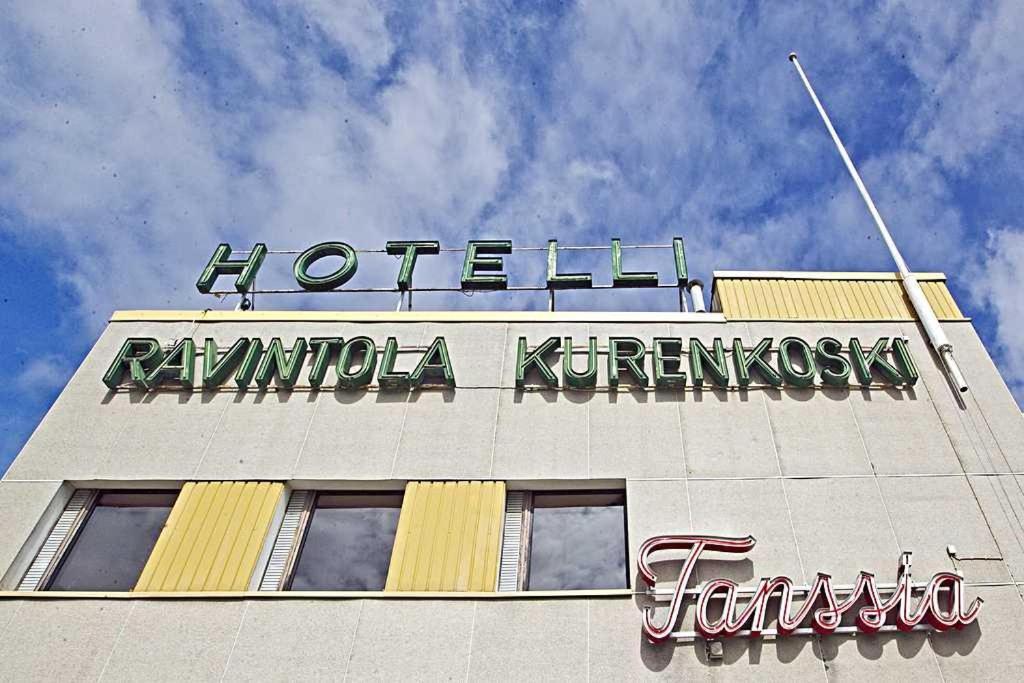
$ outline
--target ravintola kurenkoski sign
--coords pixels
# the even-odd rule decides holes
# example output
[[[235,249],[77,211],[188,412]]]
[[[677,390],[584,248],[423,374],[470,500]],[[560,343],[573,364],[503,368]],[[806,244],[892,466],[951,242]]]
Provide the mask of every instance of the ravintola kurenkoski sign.
[[[603,341],[591,336],[581,345],[569,337],[551,337],[535,345],[524,336],[518,339],[516,350],[516,386],[522,388],[529,386],[583,390],[604,386],[616,387],[624,380],[635,385],[677,390],[687,386],[747,387],[753,384],[806,387],[818,380],[827,385],[847,386],[853,374],[859,384],[866,386],[879,379],[894,386],[915,384],[920,375],[904,339],[881,337],[868,348],[855,337],[844,343],[828,336],[811,343],[797,337],[785,337],[775,346],[769,336],[748,349],[738,337],[732,340],[728,359],[724,340],[715,338],[708,344],[696,338],[661,337],[646,341],[633,337],[612,336]],[[166,350],[157,338],[127,338],[102,379],[111,390],[127,382],[150,391],[164,385],[210,389],[232,382],[239,388],[279,386],[288,389],[299,385],[308,356],[312,359],[304,376],[309,388],[332,386],[338,390],[355,390],[375,384],[382,390],[408,390],[430,385],[457,386],[449,345],[443,336],[436,337],[425,349],[410,351],[417,357],[410,370],[395,369],[400,348],[397,337],[388,337],[382,349],[369,336],[337,337],[297,338],[288,348],[277,336],[266,342],[259,338],[241,338],[221,349],[213,338],[204,339],[200,352],[194,339],[185,337]]]

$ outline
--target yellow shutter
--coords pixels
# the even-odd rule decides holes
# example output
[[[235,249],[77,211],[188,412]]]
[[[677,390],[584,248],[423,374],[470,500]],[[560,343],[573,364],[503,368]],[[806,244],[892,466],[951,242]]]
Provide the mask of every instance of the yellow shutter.
[[[784,273],[770,278],[721,274],[714,281],[713,307],[731,320],[861,321],[914,320],[916,316],[897,275],[871,274],[825,274],[810,276]],[[926,297],[939,320],[961,320],[965,318],[951,296],[942,275],[925,275],[919,281]]]
[[[409,482],[406,488],[385,589],[389,591],[495,591],[505,502],[505,482],[460,481],[456,482]]]
[[[242,591],[247,589],[283,487],[281,483],[259,482],[201,482],[185,484],[134,590],[141,591]]]

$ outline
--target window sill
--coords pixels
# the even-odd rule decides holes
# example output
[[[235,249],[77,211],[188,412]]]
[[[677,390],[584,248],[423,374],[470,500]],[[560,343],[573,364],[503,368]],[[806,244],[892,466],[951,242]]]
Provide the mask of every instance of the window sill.
[[[150,592],[54,591],[0,591],[0,599],[170,599],[209,600],[242,599],[410,599],[463,600],[495,599],[502,600],[540,599],[621,598],[634,596],[635,590],[625,589],[493,592],[391,591],[234,591]]]

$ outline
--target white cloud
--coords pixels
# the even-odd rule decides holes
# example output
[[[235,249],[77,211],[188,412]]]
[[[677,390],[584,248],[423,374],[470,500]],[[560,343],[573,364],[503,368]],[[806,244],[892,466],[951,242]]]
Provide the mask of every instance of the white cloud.
[[[287,4],[303,12],[321,27],[329,37],[342,45],[360,67],[368,71],[373,71],[385,65],[391,57],[394,48],[386,24],[386,14],[377,3],[366,0],[351,0],[344,2],[332,2],[328,0],[289,0]]]
[[[47,394],[64,386],[70,377],[72,369],[64,358],[54,355],[34,356],[23,366],[15,377],[14,384],[20,391],[36,395]]]
[[[189,56],[199,38],[180,27],[179,18],[163,7],[150,16],[130,3],[60,10],[38,3],[22,3],[9,18],[9,34],[21,37],[0,50],[17,69],[5,74],[0,123],[11,131],[0,138],[0,202],[26,218],[14,226],[29,235],[74,250],[61,276],[76,289],[89,334],[95,334],[111,310],[117,307],[211,305],[191,288],[198,271],[217,241],[234,238],[238,249],[262,239],[275,248],[303,247],[322,239],[345,238],[367,247],[409,232],[449,235],[464,228],[496,191],[507,164],[501,103],[490,86],[473,82],[461,64],[456,43],[441,65],[413,56],[384,89],[371,99],[353,94],[351,84],[320,62],[319,43],[304,43],[238,4],[218,4],[210,28],[226,36],[216,56]],[[325,3],[291,7],[323,30],[365,71],[378,70],[392,55],[382,14],[368,4],[335,8]],[[204,72],[227,68],[216,59],[236,62],[227,85]],[[295,61],[289,68],[283,59],[287,46]],[[266,269],[283,271],[291,265],[281,262]]]
[[[972,28],[966,46],[958,46],[957,55],[942,72],[935,95],[934,119],[925,138],[925,149],[939,157],[947,166],[966,171],[965,162],[984,153],[987,148],[1000,145],[1001,139],[1010,129],[1018,127],[1024,112],[1024,101],[1015,85],[1024,81],[1024,44],[1020,39],[1024,26],[1024,4],[1016,0],[1007,0],[990,7]]]
[[[1006,227],[991,232],[983,258],[973,271],[974,276],[971,281],[971,292],[974,297],[994,312],[996,319],[996,345],[995,354],[1002,367],[1003,373],[1020,401],[1024,398],[1024,298],[1020,293],[1021,275],[1024,271],[1024,230]]]
[[[260,239],[277,248],[298,248],[333,237],[376,248],[387,238],[431,236],[453,244],[472,236],[511,235],[520,244],[600,242],[614,236],[648,242],[684,234],[694,274],[707,278],[711,268],[889,268],[893,267],[784,54],[798,49],[912,266],[958,272],[968,261],[964,242],[978,240],[953,188],[963,170],[995,153],[1022,118],[1021,3],[1000,2],[981,12],[905,0],[884,3],[879,14],[865,19],[861,9],[812,4],[738,8],[724,4],[578,3],[558,21],[482,5],[447,3],[398,11],[378,2],[291,1],[254,12],[248,3],[225,0],[212,6],[137,6],[129,1],[85,6],[16,2],[0,25],[6,38],[0,45],[0,205],[16,214],[18,236],[70,251],[60,275],[75,287],[89,334],[95,334],[113,307],[214,305],[191,286],[216,242],[228,240],[241,249]],[[1011,310],[988,295],[978,297],[998,316],[998,339],[1013,340]],[[515,275],[539,281],[545,264],[516,256]],[[416,277],[427,278],[450,266],[439,257],[422,260]],[[360,283],[376,284],[394,273],[360,268]],[[266,280],[288,275],[287,258],[266,265]],[[664,265],[660,254],[636,254],[635,268]],[[1024,365],[1011,359],[1002,367],[1016,383],[1024,380]],[[1006,249],[990,251],[992,273],[1001,270]],[[486,25],[467,24],[482,13]]]

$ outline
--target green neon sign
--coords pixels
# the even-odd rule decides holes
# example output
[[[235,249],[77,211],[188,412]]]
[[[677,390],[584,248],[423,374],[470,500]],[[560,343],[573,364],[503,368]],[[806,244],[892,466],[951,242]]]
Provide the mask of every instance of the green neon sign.
[[[574,391],[625,386],[671,390],[709,386],[719,388],[849,386],[852,380],[861,386],[877,385],[912,386],[919,380],[919,371],[905,339],[881,337],[868,346],[855,336],[844,343],[828,336],[812,343],[792,335],[777,341],[768,336],[749,346],[737,337],[728,344],[718,336],[708,344],[698,338],[657,337],[649,342],[631,336],[610,336],[601,344],[596,336],[575,342],[572,337],[553,336],[535,343],[520,335],[515,344],[515,387],[566,388]],[[101,379],[108,388],[135,387],[149,391],[165,386],[188,389],[214,390],[233,381],[240,390],[307,386],[315,391],[323,387],[333,366],[336,390],[358,390],[375,384],[383,391],[407,391],[429,386],[456,387],[456,379],[450,351],[444,336],[438,336],[424,349],[401,349],[396,337],[388,337],[382,347],[366,335],[344,339],[339,337],[296,338],[289,346],[280,339],[241,338],[223,349],[207,337],[200,346],[191,338],[179,339],[169,349],[153,338],[129,338],[122,345]],[[397,369],[400,353],[407,355],[405,370]]]
[[[299,386],[304,378],[311,389],[321,389],[330,366],[334,365],[337,381],[333,388],[340,390],[362,389],[371,385],[375,377],[380,389],[394,391],[414,389],[429,386],[456,387],[455,374],[445,338],[437,336],[423,352],[409,352],[417,358],[413,369],[408,372],[395,370],[400,347],[395,337],[389,337],[380,353],[372,338],[357,335],[349,339],[297,337],[289,348],[276,336],[266,344],[259,338],[241,338],[222,351],[213,339],[207,337],[202,344],[202,359],[197,361],[197,345],[191,337],[180,340],[166,353],[158,340],[151,338],[131,338],[125,341],[103,376],[103,381],[111,390],[125,386],[153,390],[166,386],[189,389],[198,388],[213,390],[233,380],[240,390],[250,389],[265,390],[272,386],[287,389]]]
[[[677,389],[689,386],[700,388],[709,384],[718,388],[760,386],[783,387],[809,387],[818,379],[823,386],[848,386],[852,369],[860,385],[883,384],[898,386],[917,384],[919,372],[904,339],[881,337],[866,352],[855,336],[845,345],[833,338],[823,338],[813,344],[796,337],[787,337],[775,344],[772,338],[762,338],[750,349],[737,337],[728,348],[722,338],[714,338],[709,348],[702,340],[667,337],[655,338],[649,346],[635,337],[609,337],[603,351],[597,349],[597,338],[589,338],[587,371],[580,373],[573,358],[583,350],[574,346],[571,338],[551,337],[531,347],[526,337],[518,337],[516,349],[516,387],[523,388],[530,386],[557,388],[560,376],[569,389],[588,389],[597,386],[598,355],[605,354],[607,387],[616,388],[626,379],[635,386],[648,387],[652,373],[656,389]],[[647,371],[648,355],[652,372]]]

